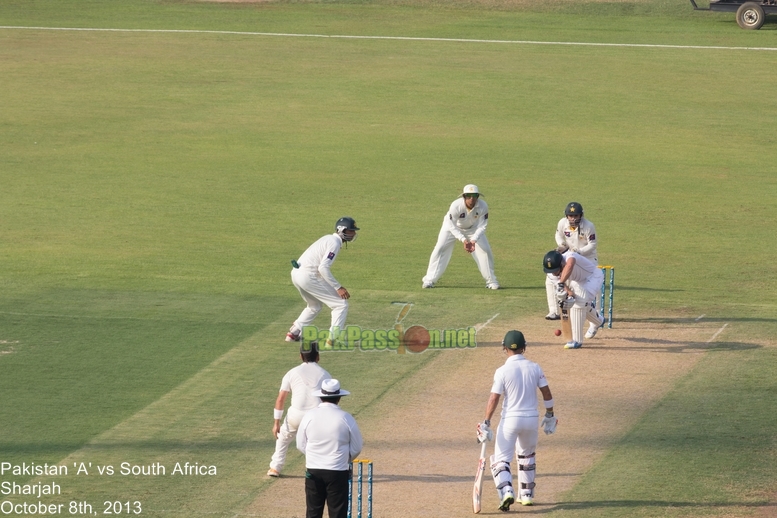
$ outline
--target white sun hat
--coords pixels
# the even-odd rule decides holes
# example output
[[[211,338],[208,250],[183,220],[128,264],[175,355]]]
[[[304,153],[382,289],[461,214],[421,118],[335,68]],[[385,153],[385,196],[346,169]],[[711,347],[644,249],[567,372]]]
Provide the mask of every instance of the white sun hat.
[[[313,396],[318,397],[334,397],[345,396],[350,395],[350,392],[346,390],[340,388],[340,382],[336,379],[327,379],[322,382],[321,389],[312,393]]]

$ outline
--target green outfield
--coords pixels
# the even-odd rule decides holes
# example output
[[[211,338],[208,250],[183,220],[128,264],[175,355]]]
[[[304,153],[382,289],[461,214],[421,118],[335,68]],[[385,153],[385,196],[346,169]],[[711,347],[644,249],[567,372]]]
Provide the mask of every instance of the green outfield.
[[[566,516],[726,516],[730,508],[755,515],[775,498],[777,275],[772,249],[777,191],[777,75],[774,18],[759,31],[741,31],[731,15],[695,12],[682,1],[605,2],[405,1],[233,4],[140,0],[0,0],[0,411],[0,462],[70,465],[60,501],[89,500],[101,514],[103,500],[142,500],[148,516],[236,516],[272,483],[259,476],[273,449],[270,412],[282,374],[297,362],[283,335],[303,305],[289,278],[290,262],[343,215],[353,215],[362,231],[338,258],[333,272],[352,295],[349,323],[374,329],[392,328],[397,310],[391,301],[413,301],[412,319],[430,328],[464,328],[499,316],[505,324],[545,311],[544,280],[539,264],[567,201],[580,201],[598,228],[600,263],[616,266],[616,319],[628,322],[676,322],[701,317],[727,326],[697,366],[567,493],[554,513]],[[487,291],[472,261],[458,253],[436,290],[419,289],[444,211],[466,182],[478,184],[492,210],[488,230],[502,291]],[[445,351],[403,356],[392,353],[331,354],[326,363],[358,394],[345,407],[358,415]],[[218,476],[151,478],[96,475],[96,466],[186,462],[218,466]],[[37,483],[35,476],[3,474],[0,482]],[[302,37],[298,35],[387,36],[417,39]],[[75,475],[77,462],[93,463],[89,477]],[[46,30],[42,28],[103,28],[123,31]],[[326,310],[315,323],[326,327]]]

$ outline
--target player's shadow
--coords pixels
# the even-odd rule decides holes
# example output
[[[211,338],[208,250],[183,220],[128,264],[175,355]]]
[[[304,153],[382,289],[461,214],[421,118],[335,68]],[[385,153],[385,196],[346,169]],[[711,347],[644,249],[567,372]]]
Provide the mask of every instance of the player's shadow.
[[[379,474],[373,476],[374,483],[388,483],[403,482],[426,483],[462,483],[467,482],[471,483],[474,479],[473,476],[457,476],[442,474],[420,474],[416,475],[400,474]]]
[[[652,287],[630,286],[626,286],[619,284],[616,281],[615,287],[615,291],[636,291],[659,292],[683,292],[687,290],[675,288],[656,288]],[[606,290],[609,290],[609,283],[606,288]]]
[[[638,351],[646,352],[683,353],[705,351],[742,351],[763,348],[761,344],[725,341],[705,342],[673,341],[671,340],[643,338],[625,338],[619,337],[611,339],[607,338],[603,340],[599,338],[586,341],[583,348],[590,349],[631,352]],[[556,342],[530,342],[529,347],[560,347],[564,344],[557,340]],[[477,348],[486,347],[502,347],[501,342],[493,341],[477,341]],[[626,345],[610,346],[606,343],[610,340],[616,340],[620,342],[629,342],[636,345]]]
[[[534,506],[530,509],[525,508],[521,509],[521,514],[542,514],[561,511],[596,510],[612,510],[619,509],[628,514],[636,514],[642,509],[664,508],[683,509],[687,510],[713,508],[717,509],[734,508],[767,509],[776,507],[774,503],[730,502],[692,502],[657,500],[614,500],[596,501],[568,502],[556,504]]]
[[[380,482],[386,483],[401,482],[427,483],[431,484],[440,483],[470,483],[474,480],[472,476],[458,476],[443,474],[419,474],[415,475],[405,474],[390,474],[385,473],[372,476],[375,483]],[[544,473],[543,476],[564,477],[574,477],[581,476],[583,473]]]
[[[610,346],[591,343],[589,348],[598,350],[631,351],[646,351],[670,353],[680,353],[706,351],[739,351],[757,349],[762,348],[762,345],[752,343],[734,342],[699,342],[677,341],[662,339],[656,339],[632,337],[633,338],[618,338],[617,340],[641,345]]]
[[[61,442],[21,442],[17,443],[5,442],[0,442],[0,455],[35,455],[57,453],[67,450],[73,451],[81,449],[96,453],[127,449],[137,449],[145,451],[158,451],[162,453],[173,451],[179,451],[186,454],[214,451],[254,451],[258,448],[274,449],[275,441],[270,435],[270,439],[237,441],[202,440],[202,441],[151,440],[119,441],[108,443],[83,443]]]
[[[614,319],[614,323],[622,322],[623,323],[663,324],[674,325],[684,325],[704,323],[719,323],[742,322],[767,323],[773,323],[777,322],[777,318],[747,317],[709,317],[705,315],[703,318],[684,317],[684,318],[659,317],[645,318],[620,318]]]

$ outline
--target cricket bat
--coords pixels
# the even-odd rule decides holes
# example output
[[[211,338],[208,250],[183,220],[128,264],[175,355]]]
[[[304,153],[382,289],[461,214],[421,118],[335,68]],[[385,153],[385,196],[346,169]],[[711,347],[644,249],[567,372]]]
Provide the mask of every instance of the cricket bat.
[[[481,451],[473,491],[473,512],[476,514],[480,513],[481,509],[481,498],[483,486],[483,479],[486,466],[486,455],[487,441],[484,441],[481,445]]]
[[[569,316],[569,310],[562,308],[560,303],[559,307],[561,315],[561,325],[562,335],[565,340],[570,341],[572,340],[572,335],[571,324]]]

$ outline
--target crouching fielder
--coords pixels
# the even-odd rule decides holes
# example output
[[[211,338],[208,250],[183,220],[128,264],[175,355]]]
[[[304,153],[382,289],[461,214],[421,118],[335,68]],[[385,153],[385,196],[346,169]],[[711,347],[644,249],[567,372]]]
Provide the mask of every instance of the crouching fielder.
[[[577,349],[582,347],[584,338],[583,329],[586,320],[598,329],[605,321],[595,308],[595,302],[601,291],[603,280],[603,273],[594,263],[576,252],[569,251],[563,254],[554,250],[547,253],[543,260],[543,268],[546,273],[559,276],[559,280],[556,290],[556,296],[559,303],[565,309],[569,310],[572,340],[565,345],[565,349]],[[589,337],[594,335],[589,333]]]
[[[490,434],[490,420],[502,396],[504,396],[500,421],[496,434],[495,451],[491,458],[491,470],[500,500],[499,510],[507,512],[516,499],[516,492],[512,485],[511,460],[517,454],[518,466],[519,498],[522,505],[533,505],[535,481],[535,454],[538,437],[538,407],[537,388],[542,393],[546,412],[541,424],[546,434],[554,434],[557,422],[554,412],[552,395],[544,374],[539,365],[525,358],[526,340],[520,331],[512,330],[505,335],[502,345],[508,357],[504,365],[496,370],[490,396],[487,404],[484,422],[478,425],[478,436]]]

